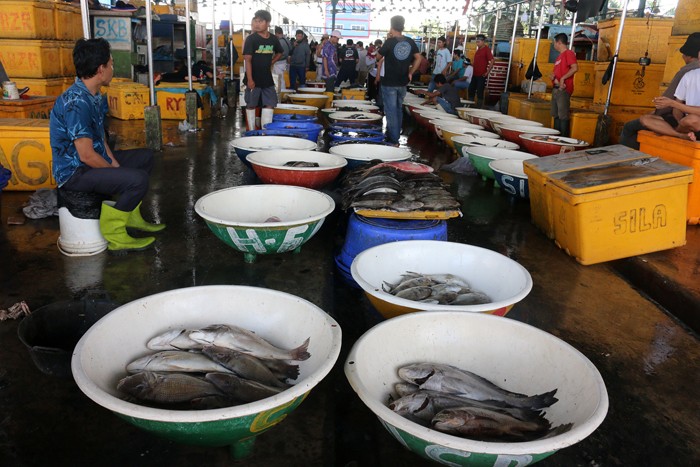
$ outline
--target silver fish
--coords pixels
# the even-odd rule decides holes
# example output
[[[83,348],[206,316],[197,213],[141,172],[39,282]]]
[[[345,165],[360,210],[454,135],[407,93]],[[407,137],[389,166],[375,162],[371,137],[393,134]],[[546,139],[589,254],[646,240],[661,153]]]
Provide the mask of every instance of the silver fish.
[[[202,352],[213,361],[223,366],[237,375],[243,378],[259,382],[270,386],[283,387],[289,387],[277,379],[267,366],[263,364],[261,359],[230,349],[216,346],[204,346]]]
[[[435,415],[431,422],[432,428],[450,434],[480,439],[490,439],[504,437],[510,437],[518,440],[533,439],[545,434],[549,428],[549,423],[541,423],[519,420],[509,415],[489,409],[473,407],[459,407],[444,410]]]
[[[414,201],[403,199],[405,200],[400,200],[395,202],[390,205],[389,209],[394,211],[401,212],[407,212],[411,211],[418,210],[424,207],[424,203],[420,201]]]
[[[407,289],[414,287],[425,286],[429,286],[432,284],[432,280],[426,277],[415,277],[417,278],[412,278],[402,281],[398,284],[393,286],[385,281],[382,285],[385,292],[394,294],[395,295],[400,292]]]
[[[473,305],[491,303],[492,299],[488,296],[480,292],[473,292],[464,293],[457,296],[450,304],[453,305]]]
[[[118,390],[140,400],[163,403],[172,403],[187,402],[193,399],[223,394],[212,383],[201,378],[179,373],[170,373],[162,374],[148,371],[144,371],[121,379],[117,386]]]
[[[310,339],[306,339],[305,343],[294,349],[288,350],[277,347],[252,332],[236,326],[222,325],[213,325],[202,329],[190,332],[189,337],[197,342],[207,345],[214,345],[228,348],[260,358],[264,359],[295,360],[303,361],[309,359],[310,355],[307,351]]]
[[[448,365],[428,363],[419,363],[400,368],[398,372],[400,378],[407,382],[419,385],[421,389],[425,389],[462,395],[474,400],[485,401],[502,401],[514,407],[540,409],[548,407],[558,401],[554,396],[556,389],[542,394],[531,396],[511,392],[501,388],[488,380],[473,373]]]
[[[418,386],[410,383],[400,382],[395,384],[394,388],[397,395],[401,398],[414,393],[420,390]]]
[[[268,367],[275,377],[281,381],[285,381],[289,379],[294,380],[298,378],[299,374],[299,366],[282,360],[273,360],[261,359],[262,363]]]
[[[422,286],[412,287],[399,292],[394,296],[401,298],[414,301],[419,301],[429,297],[431,295],[432,291],[430,287]]]
[[[160,352],[142,357],[128,364],[126,368],[127,372],[134,373],[145,371],[168,372],[198,372],[202,373],[219,371],[224,372],[230,372],[230,371],[199,352],[192,352],[176,350],[170,350]]]
[[[248,380],[229,373],[207,373],[204,378],[210,382],[222,392],[237,399],[247,403],[256,401],[279,394],[283,389],[275,387],[271,387],[257,382]]]
[[[202,344],[196,342],[189,338],[189,334],[190,330],[184,329],[174,329],[176,330],[171,330],[154,337],[147,343],[147,348],[154,350],[197,350],[202,348]]]

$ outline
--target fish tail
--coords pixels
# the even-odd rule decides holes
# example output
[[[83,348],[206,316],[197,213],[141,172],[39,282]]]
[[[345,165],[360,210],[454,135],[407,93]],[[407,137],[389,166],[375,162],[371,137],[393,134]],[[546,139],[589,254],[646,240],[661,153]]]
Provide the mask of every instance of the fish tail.
[[[285,368],[284,373],[283,373],[286,379],[296,380],[298,378],[299,374],[299,366],[297,365],[289,365],[289,366]]]
[[[524,401],[526,406],[532,409],[541,409],[546,408],[552,405],[559,400],[554,396],[558,389],[554,389],[554,390],[544,393],[529,397]]]
[[[301,345],[290,352],[292,360],[303,361],[309,359],[310,355],[307,350],[311,338],[307,338],[305,342]]]

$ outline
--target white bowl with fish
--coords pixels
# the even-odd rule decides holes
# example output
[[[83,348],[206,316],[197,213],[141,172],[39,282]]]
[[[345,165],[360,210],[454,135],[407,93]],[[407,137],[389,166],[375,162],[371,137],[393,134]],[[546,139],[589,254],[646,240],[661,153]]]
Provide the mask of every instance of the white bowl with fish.
[[[391,435],[412,452],[428,460],[450,466],[490,465],[530,465],[586,438],[603,422],[608,410],[608,397],[605,385],[598,370],[583,354],[564,341],[544,331],[518,321],[480,314],[435,312],[409,314],[383,322],[367,331],[354,345],[345,362],[345,375],[358,396],[378,418]],[[413,368],[414,364],[433,365],[451,365],[473,373],[513,393],[533,395],[555,391],[556,401],[541,412],[553,429],[546,435],[529,441],[475,440],[437,431],[438,421],[446,424],[445,415],[449,416],[454,427],[469,427],[457,413],[444,412],[425,426],[408,419],[388,407],[389,401],[399,398],[400,369],[409,367],[410,371],[403,370],[402,375],[411,377],[422,385],[434,378],[428,373],[423,375]],[[479,385],[467,379],[459,381],[462,394],[471,393],[476,400],[479,393],[471,388]],[[478,430],[488,423],[487,418],[473,420]],[[496,425],[498,430],[511,430],[512,424],[502,422]],[[500,395],[489,395],[483,397],[500,400]]]
[[[383,118],[383,116],[377,113],[357,111],[337,111],[327,115],[328,121],[335,123],[365,123],[369,124],[380,125]]]
[[[341,344],[341,330],[337,323],[321,309],[308,301],[290,294],[262,288],[242,286],[203,286],[172,290],[139,299],[119,307],[92,326],[77,344],[72,357],[72,371],[79,388],[91,399],[136,426],[152,433],[183,443],[211,446],[229,446],[233,457],[240,458],[251,453],[256,436],[284,419],[330,371],[338,357]],[[127,365],[152,352],[147,345],[154,337],[172,331],[201,329],[216,324],[235,326],[253,332],[279,349],[295,349],[309,340],[306,350],[310,356],[298,364],[298,376],[289,388],[262,400],[224,408],[201,410],[180,410],[149,407],[125,400],[125,395],[117,390],[117,383],[127,375]],[[148,379],[149,389],[161,395],[169,394],[168,387]]]
[[[380,160],[384,162],[404,161],[411,158],[411,153],[406,149],[381,144],[360,143],[356,144],[347,144],[334,146],[329,149],[329,153],[344,157],[348,162],[348,168],[355,168],[360,164],[374,160]]]
[[[532,280],[528,271],[517,262],[497,252],[476,246],[452,242],[425,240],[411,240],[384,244],[365,250],[355,257],[351,267],[352,277],[366,293],[370,301],[380,314],[387,318],[418,311],[453,311],[490,314],[505,316],[512,307],[527,296],[532,288]],[[434,279],[430,284],[423,284],[405,288],[411,289],[407,293],[393,294],[398,286],[413,274]],[[435,303],[435,291],[443,290],[441,283],[455,284],[461,287],[448,287],[446,298],[458,293],[454,300],[442,300],[442,294]],[[432,291],[426,295],[425,287],[431,287]],[[470,293],[486,295],[486,299]],[[410,295],[412,291],[418,295]]]

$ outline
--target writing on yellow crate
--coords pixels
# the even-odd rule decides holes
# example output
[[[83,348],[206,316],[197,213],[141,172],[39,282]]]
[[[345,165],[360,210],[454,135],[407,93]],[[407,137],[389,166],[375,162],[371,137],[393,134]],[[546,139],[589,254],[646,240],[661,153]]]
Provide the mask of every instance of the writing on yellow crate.
[[[615,234],[620,234],[640,232],[661,228],[666,226],[667,222],[667,213],[666,206],[662,204],[655,206],[651,211],[646,208],[631,209],[627,211],[623,211],[616,214],[613,221],[615,226],[614,230]]]

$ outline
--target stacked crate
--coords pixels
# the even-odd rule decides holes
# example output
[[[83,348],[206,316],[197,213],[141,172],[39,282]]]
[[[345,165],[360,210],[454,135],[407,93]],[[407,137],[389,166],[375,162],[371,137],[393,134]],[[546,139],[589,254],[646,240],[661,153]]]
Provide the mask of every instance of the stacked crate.
[[[612,121],[612,126],[609,131],[611,143],[617,143],[623,126],[627,122],[654,110],[653,98],[658,96],[666,65],[668,44],[674,20],[670,18],[629,18],[625,19],[608,113]],[[610,84],[602,85],[602,78],[615,51],[620,22],[620,17],[599,22],[598,61],[595,65],[595,81],[592,110],[603,113]],[[646,56],[652,61],[648,67],[640,65],[638,60]]]
[[[18,88],[29,87],[28,96],[58,96],[73,83],[75,76],[72,54],[75,41],[83,36],[81,13],[78,6],[52,0],[0,0],[0,58],[10,79],[16,83]]]
[[[679,0],[676,10],[671,31],[671,35],[668,39],[668,46],[664,72],[659,91],[660,95],[665,91],[675,75],[685,64],[680,53],[680,49],[686,41],[689,35],[695,32],[700,32],[700,8],[697,8],[696,2],[689,0]]]

